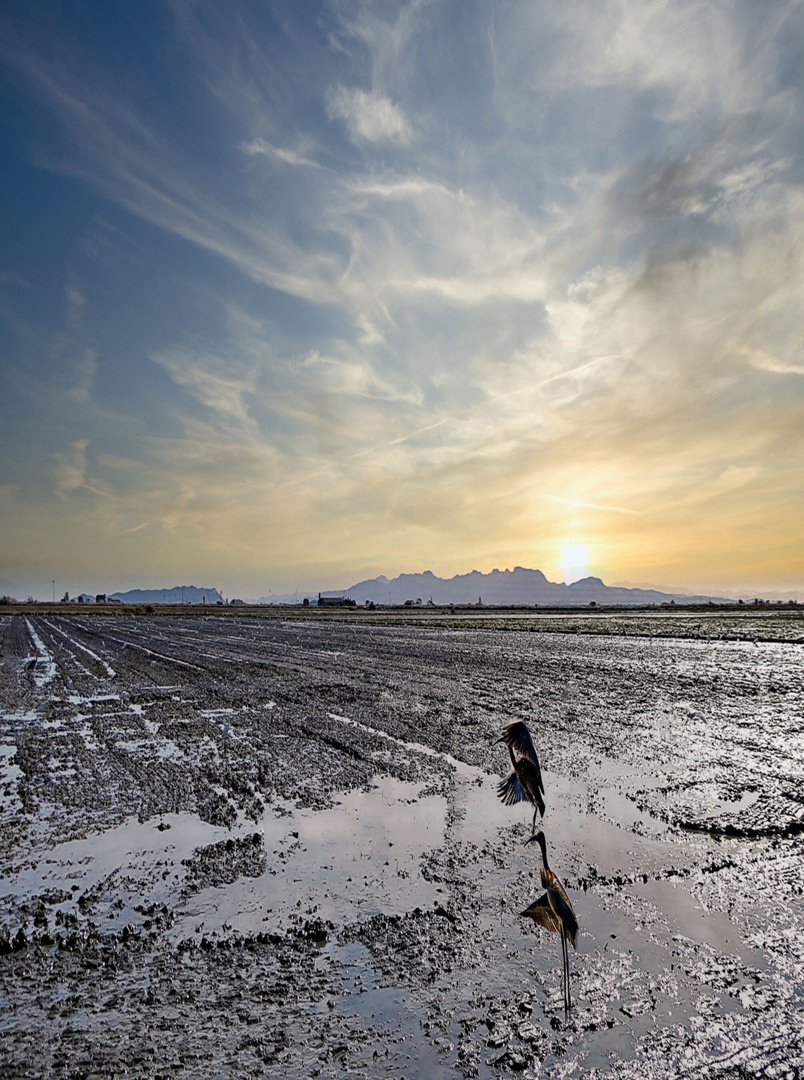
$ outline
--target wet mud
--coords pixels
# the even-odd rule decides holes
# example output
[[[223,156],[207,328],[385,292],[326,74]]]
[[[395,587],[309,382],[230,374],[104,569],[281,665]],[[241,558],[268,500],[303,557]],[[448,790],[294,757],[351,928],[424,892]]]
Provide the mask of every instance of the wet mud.
[[[358,612],[329,619],[205,615],[0,615],[0,1074],[5,1077],[446,1077],[451,1076],[800,1077],[804,1071],[804,682],[802,619],[747,612],[737,617],[658,613],[480,617],[432,613],[409,622]],[[580,922],[577,953],[569,950],[573,1009],[564,1016],[560,941],[518,914],[541,893],[538,850],[527,844],[533,809],[502,806],[495,789],[510,767],[506,749],[493,743],[505,723],[527,721],[541,758],[548,807],[541,825]]]

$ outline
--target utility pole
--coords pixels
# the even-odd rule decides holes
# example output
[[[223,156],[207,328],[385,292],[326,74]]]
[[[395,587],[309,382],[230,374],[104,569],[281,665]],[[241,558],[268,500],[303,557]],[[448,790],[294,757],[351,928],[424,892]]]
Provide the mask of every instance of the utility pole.
[[[55,605],[55,579],[52,580],[53,594],[52,592],[53,598],[53,602]]]

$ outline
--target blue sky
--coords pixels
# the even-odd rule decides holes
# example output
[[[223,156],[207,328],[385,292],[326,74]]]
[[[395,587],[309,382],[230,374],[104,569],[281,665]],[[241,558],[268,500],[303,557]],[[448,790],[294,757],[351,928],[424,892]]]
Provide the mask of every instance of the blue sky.
[[[195,582],[246,596],[346,585],[370,574],[535,566],[557,580],[582,574],[718,591],[804,589],[804,336],[802,294],[804,13],[801,4],[618,2],[550,4],[461,0],[373,3],[6,3],[0,15],[0,439],[0,591],[49,595],[51,580],[70,592]]]

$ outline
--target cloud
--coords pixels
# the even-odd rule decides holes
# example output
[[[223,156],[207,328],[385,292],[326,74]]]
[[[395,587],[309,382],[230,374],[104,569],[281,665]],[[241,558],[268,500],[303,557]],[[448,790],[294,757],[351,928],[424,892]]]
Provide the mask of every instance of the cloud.
[[[461,200],[466,198],[465,193],[452,191],[446,184],[421,177],[417,175],[400,175],[396,174],[382,178],[375,176],[360,177],[350,182],[349,191],[355,195],[388,199],[409,200],[415,202],[428,197],[441,201]]]
[[[247,400],[255,388],[255,372],[252,366],[243,361],[228,361],[216,355],[196,352],[185,347],[151,354],[151,360],[166,370],[174,381],[189,392],[198,402],[227,419],[235,421],[244,426],[252,426],[253,420],[249,414]]]
[[[572,506],[599,511],[636,516],[639,516],[641,512],[636,510],[584,501],[550,494],[544,492],[540,492],[541,497],[557,502]]]
[[[317,388],[324,389],[335,399],[345,396],[361,397],[373,400],[381,399],[421,404],[421,394],[416,388],[403,388],[392,377],[392,371],[381,375],[367,359],[356,356],[337,357],[322,355],[315,351],[303,359],[304,368],[314,371]]]
[[[752,464],[750,465],[731,465],[718,476],[696,489],[690,497],[693,502],[701,502],[727,495],[749,485],[762,474],[763,468],[758,465]]]
[[[87,439],[82,439],[72,442],[70,454],[58,454],[57,463],[53,471],[54,487],[55,492],[60,498],[65,499],[76,490],[86,486],[86,474],[87,464],[86,459]]]
[[[314,160],[290,150],[277,147],[262,138],[255,138],[251,142],[242,144],[241,148],[244,153],[250,157],[261,156],[272,158],[296,167],[307,167],[323,171],[324,167]]]
[[[390,445],[397,445],[418,437],[420,435],[438,428],[447,423],[447,419],[442,419],[430,424],[429,424],[412,432],[391,441]]]
[[[97,371],[97,361],[95,352],[88,348],[82,357],[73,364],[75,379],[73,386],[67,391],[67,395],[70,400],[78,404],[85,404],[90,400],[93,382]]]
[[[320,303],[337,299],[333,284],[343,261],[330,251],[306,248],[293,238],[283,223],[271,222],[239,203],[237,196],[222,200],[209,182],[199,177],[193,164],[180,154],[173,139],[159,130],[158,119],[140,115],[135,105],[88,72],[73,71],[57,59],[46,59],[21,44],[17,50],[4,49],[3,54],[62,121],[71,139],[57,154],[52,150],[40,155],[39,164],[80,178],[134,214],[233,263],[251,278]]]
[[[340,85],[332,88],[327,95],[327,112],[332,119],[341,119],[345,121],[351,137],[355,141],[377,142],[384,140],[402,144],[410,142],[412,133],[409,123],[403,111],[386,97],[374,91],[367,92],[357,88],[350,89]]]
[[[74,326],[79,325],[83,319],[86,307],[86,299],[79,289],[74,285],[68,283],[65,287],[65,296],[67,303],[69,321]]]
[[[549,87],[555,93],[579,87],[605,95],[626,91],[631,97],[648,94],[651,113],[664,123],[695,128],[713,115],[742,116],[764,105],[774,84],[773,59],[786,33],[795,34],[800,8],[796,0],[778,5],[769,16],[749,7],[702,6],[693,0],[681,0],[677,4],[645,3],[640,0],[611,0],[593,5],[577,0],[559,7],[526,9],[522,12],[502,9],[495,12],[495,39],[498,72],[529,86]],[[623,119],[634,120],[632,110]]]
[[[738,353],[744,355],[750,364],[757,369],[783,375],[793,374],[798,375],[804,375],[804,363],[792,363],[780,360],[761,349],[757,349],[741,343],[737,348]]]
[[[2,269],[0,269],[0,285],[13,285],[24,288],[29,288],[30,284],[27,280],[18,275]]]

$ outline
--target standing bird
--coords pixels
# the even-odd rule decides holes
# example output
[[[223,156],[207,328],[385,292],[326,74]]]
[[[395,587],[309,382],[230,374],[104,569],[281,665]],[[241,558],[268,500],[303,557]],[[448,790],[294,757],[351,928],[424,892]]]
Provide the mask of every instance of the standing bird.
[[[576,937],[578,929],[578,923],[568,896],[560,880],[549,868],[546,849],[545,833],[541,830],[537,835],[530,838],[527,842],[536,841],[542,850],[543,868],[541,872],[541,884],[547,891],[520,914],[524,917],[528,917],[548,931],[560,933],[562,949],[565,1016],[569,1013],[571,1002],[569,979],[568,939],[576,949]]]
[[[514,805],[524,799],[534,805],[534,811],[532,829],[535,834],[536,816],[538,810],[543,818],[545,810],[544,790],[538,758],[526,723],[519,721],[504,727],[501,738],[496,742],[504,742],[508,747],[513,769],[507,778],[500,783],[497,793],[505,805]],[[518,751],[519,757],[515,757],[514,750]]]

